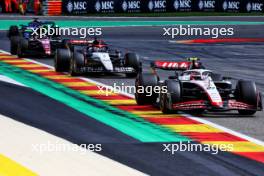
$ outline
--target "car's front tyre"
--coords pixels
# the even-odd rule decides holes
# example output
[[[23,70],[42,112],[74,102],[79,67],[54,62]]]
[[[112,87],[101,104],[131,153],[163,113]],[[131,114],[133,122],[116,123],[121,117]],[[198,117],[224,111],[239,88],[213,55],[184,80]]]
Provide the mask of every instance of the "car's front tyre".
[[[161,92],[160,95],[160,108],[163,113],[167,114],[175,112],[172,106],[173,104],[181,101],[181,85],[179,81],[175,80],[166,80],[162,86],[166,86],[165,87],[167,91],[165,92]]]
[[[236,87],[235,94],[237,101],[242,101],[240,102],[246,103],[255,107],[256,109],[257,107],[258,95],[255,83],[251,81],[249,81],[239,80]],[[239,114],[244,115],[254,115],[256,112],[256,110],[238,110]]]
[[[85,62],[84,56],[83,54],[78,52],[74,52],[72,58],[70,62],[70,75],[73,76],[78,76],[82,73],[80,73],[80,68],[84,66]]]
[[[150,105],[155,103],[157,99],[158,95],[153,91],[156,85],[157,87],[158,85],[158,78],[156,75],[149,73],[139,73],[137,77],[135,83],[136,90],[135,95],[135,99],[138,105]],[[148,90],[152,90],[151,92],[147,92]]]
[[[54,61],[55,71],[58,72],[64,72],[69,71],[71,55],[71,51],[68,49],[57,49],[55,55]]]
[[[23,38],[19,37],[19,41],[17,47],[17,55],[20,57],[25,57],[26,55],[26,51],[28,50],[28,46],[29,46],[28,40],[27,40]]]
[[[125,61],[125,66],[134,68],[135,70],[135,72],[133,73],[126,73],[126,77],[131,78],[136,77],[139,71],[140,71],[141,63],[140,65],[140,60],[139,56],[135,53],[126,53],[124,57]]]
[[[7,35],[7,37],[10,38],[14,36],[19,36],[19,30],[18,26],[14,25],[12,25],[11,27],[10,25]]]
[[[18,36],[11,36],[10,39],[10,53],[13,55],[17,55],[18,47],[20,39],[20,37]]]

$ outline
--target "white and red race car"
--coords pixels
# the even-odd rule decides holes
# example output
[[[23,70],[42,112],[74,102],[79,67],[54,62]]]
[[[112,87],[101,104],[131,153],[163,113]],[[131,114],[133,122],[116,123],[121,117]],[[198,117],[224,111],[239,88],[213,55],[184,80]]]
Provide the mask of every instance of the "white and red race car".
[[[185,62],[163,61],[156,61],[151,64],[152,73],[140,73],[137,77],[135,85],[136,85],[136,90],[135,97],[138,105],[150,105],[148,104],[158,105],[163,113],[171,113],[177,111],[189,111],[197,113],[203,113],[205,110],[210,111],[220,111],[237,110],[242,115],[252,115],[263,109],[262,105],[261,94],[257,89],[255,83],[251,81],[242,80],[238,80],[234,89],[231,82],[231,78],[222,76],[204,68],[197,58],[191,58]],[[169,76],[167,80],[161,80],[157,74],[156,68],[166,70],[175,71],[175,75]],[[152,90],[151,94],[144,92],[144,90]]]

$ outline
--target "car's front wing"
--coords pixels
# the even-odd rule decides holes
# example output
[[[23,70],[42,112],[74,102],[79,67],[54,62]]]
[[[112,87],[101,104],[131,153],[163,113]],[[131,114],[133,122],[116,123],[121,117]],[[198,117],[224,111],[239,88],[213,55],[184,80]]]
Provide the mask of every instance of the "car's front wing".
[[[230,100],[224,101],[222,106],[213,106],[209,101],[203,100],[197,100],[193,101],[189,101],[174,103],[172,105],[172,109],[175,110],[181,110],[185,111],[186,110],[195,110],[202,109],[212,111],[220,111],[239,110],[252,110],[261,111],[262,109],[262,105],[257,105],[257,106],[246,104],[248,103],[241,102],[234,100]]]

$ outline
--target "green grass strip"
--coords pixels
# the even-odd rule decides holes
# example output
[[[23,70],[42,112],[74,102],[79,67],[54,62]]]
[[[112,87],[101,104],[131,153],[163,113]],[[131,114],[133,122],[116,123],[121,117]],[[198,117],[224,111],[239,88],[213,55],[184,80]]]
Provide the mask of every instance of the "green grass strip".
[[[171,131],[168,129],[158,125],[148,122],[136,115],[130,113],[111,106],[103,101],[92,98],[83,94],[79,92],[66,87],[62,84],[56,83],[50,80],[30,72],[2,62],[0,62],[0,74],[4,75],[32,88],[32,89],[41,93],[60,102],[65,104],[74,109],[118,130],[140,141],[145,142],[171,142],[186,141],[190,141],[190,139]]]
[[[73,20],[55,20],[56,24],[61,27],[116,27],[137,26],[160,26],[187,25],[263,25],[264,23],[264,22],[259,22],[239,21],[145,21],[147,20],[141,21],[103,21]],[[0,30],[8,30],[10,25],[15,25],[26,24],[32,20],[0,20]]]

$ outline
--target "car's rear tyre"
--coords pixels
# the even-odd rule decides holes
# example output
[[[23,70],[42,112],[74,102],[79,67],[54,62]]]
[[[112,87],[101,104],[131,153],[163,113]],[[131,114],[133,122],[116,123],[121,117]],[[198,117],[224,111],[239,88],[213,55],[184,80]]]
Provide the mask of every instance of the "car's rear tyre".
[[[156,75],[149,73],[139,73],[137,77],[135,83],[136,90],[135,94],[135,98],[138,105],[150,105],[155,103],[158,96],[155,92],[153,92],[155,86],[158,86],[158,78]],[[146,92],[149,91],[149,88],[153,91],[151,92]]]
[[[55,67],[55,71],[58,72],[65,72],[69,71],[71,57],[71,53],[69,49],[57,49],[55,55],[54,63]]]
[[[12,55],[16,55],[18,50],[18,44],[20,40],[20,37],[18,36],[11,36],[10,39],[10,51]]]
[[[23,57],[26,56],[26,51],[28,50],[28,46],[29,46],[28,40],[25,39],[20,37],[19,40],[17,47],[17,54],[19,57]]]
[[[13,36],[19,36],[19,31],[18,27],[19,26],[13,25],[9,27],[8,34],[7,33],[8,38],[11,38]]]
[[[135,53],[126,53],[124,57],[125,61],[125,66],[134,68],[136,72],[132,73],[126,73],[126,77],[132,78],[130,77],[136,77],[139,71],[141,66],[139,56]]]
[[[67,45],[68,39],[62,39],[61,43],[59,47],[62,49],[68,49],[68,43]]]
[[[79,76],[81,74],[80,69],[80,68],[84,66],[85,61],[84,56],[83,54],[78,52],[74,52],[73,55],[73,56],[70,63],[70,75],[73,76]]]
[[[240,102],[246,103],[253,106],[257,108],[258,95],[255,83],[251,81],[249,81],[239,80],[236,87],[235,94],[237,101],[242,101]],[[254,115],[256,112],[256,110],[238,110],[239,114],[244,115]]]
[[[172,107],[173,104],[181,101],[181,85],[179,81],[175,80],[166,80],[163,85],[164,86],[166,87],[167,93],[161,92],[160,97],[160,108],[163,113],[167,114],[176,112]],[[170,102],[169,100],[170,98]]]

